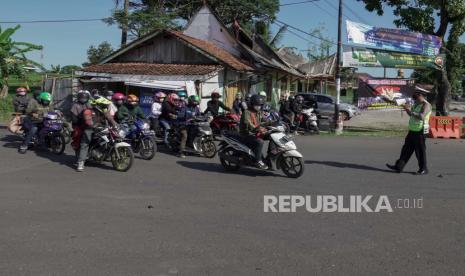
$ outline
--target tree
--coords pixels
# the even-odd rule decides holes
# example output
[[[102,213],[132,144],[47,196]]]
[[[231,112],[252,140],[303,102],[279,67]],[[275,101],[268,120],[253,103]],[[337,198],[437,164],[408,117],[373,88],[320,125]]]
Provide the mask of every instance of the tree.
[[[388,5],[394,9],[394,15],[398,17],[394,21],[397,27],[405,27],[410,30],[438,36],[444,39],[445,43],[442,52],[446,54],[446,63],[445,70],[437,70],[435,74],[437,95],[436,100],[436,109],[438,115],[445,115],[448,113],[450,98],[451,82],[457,73],[457,61],[454,53],[459,41],[459,37],[465,32],[465,0],[357,0],[364,2],[367,10],[372,12],[376,11],[379,16],[383,15],[383,5]]]
[[[42,68],[42,66],[26,57],[26,53],[36,50],[42,49],[42,46],[37,45],[25,42],[17,42],[12,39],[13,34],[21,27],[18,25],[13,28],[8,28],[4,30],[0,27],[0,74],[1,78],[0,83],[2,87],[0,94],[0,98],[5,98],[8,94],[8,90],[9,86],[8,81],[10,75],[16,75],[24,79],[26,75],[26,67],[31,65]]]
[[[312,61],[320,60],[325,58],[328,57],[331,50],[335,44],[332,40],[332,39],[323,35],[328,32],[324,26],[320,24],[319,26],[311,30],[310,31],[311,34],[319,38],[319,42],[315,43],[316,42],[309,43],[308,56],[309,60]]]
[[[104,41],[96,47],[93,45],[90,46],[87,51],[88,61],[89,62],[83,63],[83,67],[99,63],[102,59],[108,56],[114,51],[111,45],[111,44],[106,41]]]
[[[57,64],[59,65],[51,65],[51,70],[49,72],[51,73],[58,74],[62,73],[62,69],[61,65]]]
[[[179,28],[181,22],[189,20],[194,14],[199,9],[204,5],[204,1],[180,0],[129,0],[129,12],[117,7],[110,18],[103,21],[111,25],[115,24],[122,29],[127,28],[131,38],[137,38],[155,29],[168,28],[174,29]],[[232,24],[235,20],[249,31],[253,32],[256,22],[265,22],[266,25],[275,18],[276,14],[279,10],[279,0],[209,0],[208,4],[226,25]],[[123,0],[115,0],[117,5]]]
[[[80,70],[81,68],[80,66],[74,65],[65,65],[67,66],[63,66],[61,71],[63,75],[64,74],[73,74],[73,71]]]

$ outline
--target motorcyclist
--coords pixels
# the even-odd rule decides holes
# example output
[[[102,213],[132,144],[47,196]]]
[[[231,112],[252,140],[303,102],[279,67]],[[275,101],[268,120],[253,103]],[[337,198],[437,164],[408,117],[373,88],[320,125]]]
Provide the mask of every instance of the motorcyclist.
[[[228,112],[232,110],[228,107],[224,105],[224,103],[219,100],[221,96],[220,95],[218,92],[213,92],[211,95],[211,100],[207,102],[207,107],[204,113],[206,113],[210,112],[212,116],[218,116],[219,114],[219,110],[220,106],[223,110],[228,111]]]
[[[172,122],[177,118],[178,105],[179,97],[176,93],[172,93],[167,96],[166,100],[162,103],[162,110],[159,121],[162,126],[163,126],[165,130],[164,141],[165,145],[169,146],[168,139],[168,133],[171,127]]]
[[[294,120],[295,115],[292,109],[292,99],[290,96],[288,99],[288,95],[285,93],[284,93],[281,95],[279,112],[281,117],[282,117],[289,122],[291,126],[293,126]]]
[[[187,104],[187,93],[184,91],[180,91],[178,92],[177,93],[177,94],[179,98],[178,103],[177,101],[178,108],[184,108]]]
[[[110,115],[114,117],[118,109],[117,108],[113,102],[109,107],[108,110],[110,114]],[[114,93],[114,92],[110,90],[106,90],[104,93],[104,97],[111,101],[112,101]]]
[[[233,103],[233,112],[239,115],[244,111],[244,107],[243,102],[244,102],[243,97],[241,92],[238,92],[236,95],[236,97]]]
[[[253,95],[249,93],[249,95],[248,93],[245,99],[242,103],[242,109],[243,111],[247,109],[248,109],[248,107],[250,104],[250,100],[252,96]]]
[[[197,116],[202,115],[198,106],[200,102],[200,97],[196,95],[193,95],[188,98],[188,102],[186,106],[180,109],[177,116],[177,123],[180,130],[181,136],[179,157],[185,158],[185,152],[186,144],[190,146],[192,145],[192,140],[194,136],[195,138],[196,132],[196,128],[191,124],[191,120]]]
[[[140,119],[145,119],[145,115],[139,105],[139,99],[135,94],[130,94],[127,98],[127,103],[118,108],[116,115],[116,119],[126,130],[130,131],[134,131],[136,128],[135,124],[135,120]]]
[[[262,91],[258,94],[265,99],[267,98],[267,93],[264,91]]]
[[[92,106],[89,101],[90,99],[90,92],[86,90],[80,90],[77,94],[77,101],[72,104],[71,111],[71,117],[73,129],[73,133],[72,146],[76,152],[77,160],[77,171],[84,171],[84,164],[87,157],[88,149],[92,136],[93,131],[90,124],[86,123],[84,112],[87,110],[92,110]]]
[[[162,112],[162,104],[166,97],[166,94],[160,91],[154,95],[154,101],[151,107],[151,112],[150,117],[152,131],[158,129],[159,125],[159,118]]]
[[[14,111],[17,113],[21,113],[23,116],[26,112],[26,110],[30,99],[27,95],[27,89],[23,87],[19,87],[16,91],[16,94],[13,100]]]
[[[262,160],[262,151],[264,142],[262,137],[266,130],[262,127],[268,123],[262,123],[262,116],[261,109],[265,102],[264,98],[259,95],[253,95],[250,100],[250,104],[248,109],[243,112],[240,123],[240,132],[242,139],[246,145],[252,149],[254,153],[255,157],[256,166],[261,169],[267,169],[268,167]]]
[[[24,125],[26,129],[26,135],[25,139],[23,143],[19,148],[19,153],[27,153],[28,145],[31,143],[32,139],[37,132],[43,121],[43,118],[46,113],[51,111],[54,109],[51,107],[52,95],[49,93],[44,91],[39,94],[38,102],[30,101],[26,109],[26,114],[27,116],[24,121]]]

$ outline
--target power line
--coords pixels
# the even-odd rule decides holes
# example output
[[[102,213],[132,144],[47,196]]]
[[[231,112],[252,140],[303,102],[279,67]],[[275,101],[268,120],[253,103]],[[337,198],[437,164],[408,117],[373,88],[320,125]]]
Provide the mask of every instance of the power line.
[[[291,25],[287,23],[277,19],[275,19],[275,21],[288,26],[288,27],[305,34],[309,36],[313,37],[322,41],[328,42],[329,43],[337,45],[336,44],[336,43],[332,41],[321,37],[303,30],[294,26]]]
[[[288,6],[301,4],[308,3],[312,3],[320,0],[306,0],[308,1],[302,1],[300,2],[288,3],[278,5],[281,7],[286,6]]]
[[[359,20],[363,23],[367,24],[368,26],[368,23],[357,13],[351,8],[350,7],[350,6],[344,3],[343,2],[343,6],[348,10]]]
[[[318,8],[323,11],[327,14],[332,17],[334,17],[334,15],[330,13],[330,12],[323,8],[319,5],[317,4],[319,3],[314,2],[313,4]]]
[[[20,24],[39,23],[59,23],[78,22],[84,22],[101,21],[107,18],[101,18],[99,19],[68,19],[48,20],[41,20],[21,21],[1,21],[0,23],[3,24]]]

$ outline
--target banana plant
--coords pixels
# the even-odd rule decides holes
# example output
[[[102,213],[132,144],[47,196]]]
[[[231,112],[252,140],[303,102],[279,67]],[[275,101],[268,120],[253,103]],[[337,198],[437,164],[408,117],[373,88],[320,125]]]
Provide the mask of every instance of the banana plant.
[[[42,68],[40,64],[27,58],[26,54],[35,50],[41,50],[42,46],[24,42],[18,42],[13,40],[12,37],[17,30],[20,29],[20,24],[12,28],[7,28],[3,30],[0,25],[0,85],[1,87],[0,98],[5,98],[8,94],[8,87],[9,89],[8,80],[10,75],[16,75],[22,78],[24,78],[26,74],[26,70],[24,67],[33,65]]]

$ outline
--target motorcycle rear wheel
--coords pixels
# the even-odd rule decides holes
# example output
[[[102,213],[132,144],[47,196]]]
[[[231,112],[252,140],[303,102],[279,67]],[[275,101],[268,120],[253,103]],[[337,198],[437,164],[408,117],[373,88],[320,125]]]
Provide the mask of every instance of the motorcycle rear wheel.
[[[49,139],[49,149],[54,153],[58,155],[62,155],[65,150],[66,144],[65,138],[62,133],[56,133],[58,134],[53,134]]]
[[[203,140],[201,144],[202,152],[205,158],[214,158],[216,155],[216,147],[215,143],[211,140]]]
[[[115,148],[111,153],[111,161],[114,169],[121,172],[125,172],[129,170],[131,167],[133,163],[134,157],[134,155],[131,148],[129,147],[118,147],[120,148]],[[119,159],[116,153],[117,151],[120,157]]]
[[[281,163],[280,164],[281,169],[286,176],[292,178],[296,178],[301,177],[304,171],[304,164],[303,159],[299,157],[289,156],[283,156],[277,161]]]
[[[234,149],[230,148],[224,150],[220,156],[220,161],[222,165],[225,169],[227,171],[238,171],[240,168],[240,164],[227,160],[221,156],[222,155],[229,157],[233,157],[236,155],[236,151]]]
[[[138,145],[140,157],[141,156],[143,160],[152,160],[155,155],[157,151],[157,146],[153,137],[143,137],[139,142],[139,147]]]

